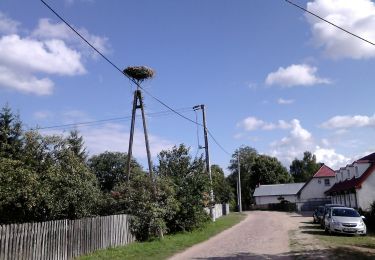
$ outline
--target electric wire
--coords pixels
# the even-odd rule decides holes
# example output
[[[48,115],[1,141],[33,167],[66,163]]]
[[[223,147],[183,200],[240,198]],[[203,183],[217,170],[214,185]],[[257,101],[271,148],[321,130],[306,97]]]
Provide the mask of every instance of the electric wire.
[[[82,126],[95,125],[116,121],[121,121],[131,119],[131,116],[123,116],[125,117],[120,117],[104,119],[91,121],[78,122],[66,124],[55,125],[51,126],[39,127],[30,128],[27,130],[43,130],[61,128],[77,127]],[[146,116],[153,117],[167,116],[168,115],[174,112],[167,110],[163,111],[151,113],[147,113]],[[190,108],[180,108],[182,109],[177,109],[178,111],[183,112],[187,112],[193,110]],[[140,114],[135,116],[140,117]]]
[[[374,46],[375,44],[375,43],[372,42],[356,34],[349,31],[348,30],[341,27],[331,22],[316,14],[310,11],[309,11],[305,8],[289,0],[284,0],[288,3],[298,8],[323,21],[345,32],[357,38],[370,44]]]
[[[209,135],[219,148],[225,153],[230,156],[233,154],[230,153],[218,142],[209,129],[207,129],[207,131]]]
[[[94,46],[82,35],[75,29],[61,16],[48,4],[43,0],[39,0],[53,13],[66,25],[75,33],[86,43],[96,52],[103,58],[113,67],[123,75],[124,75],[135,84],[142,90],[149,96],[168,109],[182,118],[192,123],[200,126],[202,127],[204,126],[200,123],[196,122],[180,113],[155,96],[153,95],[145,89],[136,81],[130,77],[126,74],[108,58],[100,51]],[[207,130],[209,134],[217,145],[226,153],[230,155],[219,143],[214,137],[211,132]]]

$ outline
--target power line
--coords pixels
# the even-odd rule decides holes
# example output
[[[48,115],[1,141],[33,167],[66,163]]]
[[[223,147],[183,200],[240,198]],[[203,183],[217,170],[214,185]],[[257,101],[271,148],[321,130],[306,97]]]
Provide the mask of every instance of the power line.
[[[209,135],[219,148],[225,153],[230,156],[232,155],[218,142],[209,129],[207,129],[207,131]]]
[[[29,130],[42,130],[60,128],[78,127],[81,126],[96,125],[109,122],[116,121],[121,121],[126,120],[131,118],[131,116],[123,116],[125,117],[120,117],[104,119],[91,121],[77,122],[76,123],[64,124],[50,126],[29,128]],[[168,115],[173,112],[166,110],[167,111],[163,111],[145,114],[147,115],[145,116],[156,117],[164,116]],[[191,111],[192,110],[189,106],[189,108],[185,108],[177,109],[178,111],[183,112]]]
[[[124,75],[135,84],[149,96],[168,109],[182,118],[192,123],[203,127],[203,125],[185,116],[177,111],[155,96],[153,95],[141,86],[133,79],[127,75],[117,66],[108,58],[100,51],[96,48],[82,35],[76,30],[61,16],[49,5],[43,0],[39,0],[51,11],[63,22],[74,32],[85,42],[96,52],[103,58],[113,67],[123,75]],[[209,134],[217,145],[226,153],[230,155],[218,142],[208,130]]]
[[[123,75],[124,75],[129,79],[135,84],[149,96],[158,102],[162,105],[181,117],[195,124],[194,120],[191,119],[183,115],[171,107],[169,106],[158,98],[153,95],[141,86],[133,79],[126,74],[116,65],[108,58],[101,52],[96,48],[81,34],[76,30],[61,16],[49,5],[43,0],[39,0],[50,10],[62,21],[74,32],[83,40],[95,51],[102,57],[111,65],[118,71]],[[202,125],[198,123],[198,124],[202,126]]]
[[[122,74],[124,75],[133,82],[136,83],[134,80],[127,75],[117,66],[110,60],[101,52],[87,40],[75,29],[62,17],[49,5],[43,0],[40,1],[51,11],[63,22],[74,32],[84,41],[94,50],[103,58],[117,70]]]
[[[375,43],[372,42],[362,37],[347,30],[331,22],[316,14],[310,11],[309,11],[305,8],[289,0],[284,0],[288,3],[306,12],[331,25],[353,36],[374,46],[375,44]]]

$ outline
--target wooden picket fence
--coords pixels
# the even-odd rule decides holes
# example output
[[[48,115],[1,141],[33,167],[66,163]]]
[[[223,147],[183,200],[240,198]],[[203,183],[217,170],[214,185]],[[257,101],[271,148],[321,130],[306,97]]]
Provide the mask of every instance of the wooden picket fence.
[[[89,218],[74,220],[66,220],[52,221],[37,223],[13,224],[0,226],[0,260],[12,259],[27,260],[40,260],[44,259],[53,260],[61,260],[72,259],[78,256],[90,253],[96,250],[128,244],[135,240],[130,232],[129,223],[129,219],[127,215],[114,215],[108,216]]]

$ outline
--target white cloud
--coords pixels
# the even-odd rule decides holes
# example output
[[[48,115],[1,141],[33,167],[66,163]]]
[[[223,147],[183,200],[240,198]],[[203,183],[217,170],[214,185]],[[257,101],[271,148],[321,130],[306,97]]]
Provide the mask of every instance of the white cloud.
[[[336,153],[335,149],[327,149],[317,146],[314,152],[313,152],[316,156],[317,161],[325,163],[325,164],[333,169],[337,169],[346,165],[347,164],[351,162],[351,158],[349,158],[341,154],[337,153]]]
[[[246,131],[250,131],[255,130],[260,128],[265,124],[264,121],[260,120],[255,117],[248,117],[243,120],[243,121],[238,124],[238,126],[242,126]]]
[[[38,27],[33,31],[31,35],[36,38],[45,40],[52,39],[60,39],[66,41],[70,43],[78,44],[82,48],[89,48],[86,43],[83,43],[81,39],[69,28],[63,23],[52,23],[48,18],[43,18],[39,20]],[[104,53],[108,53],[110,48],[109,45],[108,38],[99,36],[92,34],[90,34],[88,30],[84,28],[77,28],[77,31],[84,37],[96,48],[100,51]]]
[[[293,64],[288,67],[284,68],[285,67],[279,67],[277,71],[268,74],[265,83],[268,85],[279,85],[283,87],[305,86],[309,86],[319,84],[329,84],[330,80],[316,76],[317,68],[306,64]]]
[[[129,128],[123,125],[114,123],[110,123],[103,125],[94,127],[92,126],[79,128],[80,135],[83,136],[85,144],[90,155],[97,154],[108,151],[128,152],[129,132],[128,133]],[[168,149],[172,148],[174,144],[168,140],[155,135],[149,134],[149,138],[151,154],[154,158],[162,150]],[[143,131],[140,129],[136,129],[135,131],[133,147],[133,156],[139,159],[143,159],[147,158],[147,155],[145,147]],[[44,134],[61,134],[61,131],[55,130],[50,130],[46,131],[40,131]]]
[[[46,74],[49,76],[53,75],[66,76],[75,76],[87,73],[81,57],[87,53],[87,47],[83,48],[82,42],[62,23],[53,23],[48,19],[40,19],[37,28],[30,35],[21,36],[17,34],[19,23],[10,19],[0,12],[0,32],[6,33],[0,37],[0,87],[11,89],[21,92],[39,95],[49,95],[53,93],[54,83],[50,78],[41,75]],[[91,34],[83,27],[78,30],[97,48],[104,53],[108,51],[108,39]]]
[[[375,41],[375,4],[370,0],[358,0],[354,1],[340,0],[316,0],[307,3],[307,9],[312,12],[341,27],[373,42]],[[306,14],[307,20],[311,26],[312,33],[314,42],[319,46],[324,48],[325,53],[332,58],[349,58],[356,59],[371,58],[375,57],[375,49],[372,45],[344,32],[321,20]]]
[[[371,116],[357,115],[354,116],[347,115],[343,116],[335,116],[331,118],[325,122],[321,124],[321,127],[330,129],[339,128],[343,129],[348,128],[372,127],[375,127],[375,115]]]
[[[277,101],[278,104],[285,105],[293,104],[294,102],[294,100],[292,99],[287,99],[279,98]]]
[[[4,33],[8,34],[16,33],[20,24],[20,23],[11,19],[6,15],[0,11],[0,33]]]
[[[46,78],[39,79],[32,75],[28,73],[18,73],[15,71],[0,65],[0,87],[2,86],[11,89],[25,93],[29,93],[39,95],[47,95],[51,94],[54,84],[50,79]]]
[[[272,123],[266,122],[255,117],[248,117],[243,120],[237,124],[237,127],[242,127],[243,129],[247,131],[259,130],[266,130],[283,129],[287,129],[292,127],[292,125],[284,120],[280,120],[276,123]]]
[[[51,40],[43,42],[27,38],[21,38],[16,34],[0,37],[0,85],[4,87],[11,88],[26,93],[30,93],[40,95],[48,95],[52,93],[54,84],[50,79],[46,78],[38,79],[33,73],[41,73],[63,75],[73,76],[85,73],[85,69],[81,61],[81,55],[76,51],[67,47],[63,41],[59,40]]]
[[[270,154],[278,158],[282,162],[286,165],[289,165],[293,159],[301,156],[304,151],[312,150],[313,146],[313,141],[312,134],[307,130],[302,127],[298,119],[293,119],[290,124],[291,124],[291,129],[288,136],[282,138],[281,140],[272,142],[271,145],[271,149]]]
[[[310,151],[315,154],[318,162],[322,162],[334,169],[338,168],[345,165],[352,159],[339,153],[331,146],[331,142],[325,138],[321,139],[321,143],[326,147],[323,148],[316,144],[316,142],[313,137],[312,133],[302,127],[300,121],[296,119],[291,121],[292,127],[288,135],[280,140],[271,143],[271,150],[269,153],[273,156],[277,157],[284,165],[289,166],[294,159],[297,158],[301,159],[305,151]]]
[[[67,75],[76,75],[85,73],[85,69],[80,59],[81,57],[80,53],[67,47],[63,41],[59,40],[50,40],[43,42],[26,38],[21,38],[17,35],[8,35],[0,38],[0,59],[2,64],[9,66],[18,70],[24,70],[34,72],[42,72],[50,74]]]

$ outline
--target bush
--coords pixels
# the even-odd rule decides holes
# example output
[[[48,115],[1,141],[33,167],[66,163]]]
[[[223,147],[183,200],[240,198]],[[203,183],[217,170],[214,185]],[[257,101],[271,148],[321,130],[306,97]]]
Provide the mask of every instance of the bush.
[[[200,227],[209,220],[209,215],[203,210],[209,203],[209,177],[205,170],[205,165],[202,158],[197,158],[193,160],[189,154],[189,149],[182,145],[178,147],[174,147],[170,150],[161,152],[158,157],[159,159],[159,165],[157,169],[158,176],[163,176],[171,180],[174,189],[176,193],[176,198],[180,205],[179,209],[174,217],[167,222],[167,225],[171,233],[182,231],[189,231],[194,229]]]
[[[165,235],[169,230],[165,222],[170,221],[174,218],[176,213],[179,208],[179,204],[175,197],[175,193],[169,180],[165,178],[157,178],[154,184],[149,177],[145,174],[140,174],[133,177],[133,179],[128,183],[124,183],[116,187],[112,193],[113,197],[117,203],[117,206],[120,212],[131,215],[131,229],[137,240],[141,241],[145,241],[157,236]]]
[[[297,210],[296,204],[294,203],[290,203],[289,201],[283,200],[279,203],[275,203],[269,204],[269,210],[280,211],[289,212],[293,212]]]
[[[359,208],[359,212],[360,214],[365,216],[365,220],[367,227],[375,231],[375,201],[371,204],[370,209],[370,211],[366,212],[365,212],[360,209]]]

